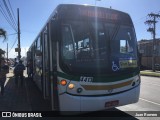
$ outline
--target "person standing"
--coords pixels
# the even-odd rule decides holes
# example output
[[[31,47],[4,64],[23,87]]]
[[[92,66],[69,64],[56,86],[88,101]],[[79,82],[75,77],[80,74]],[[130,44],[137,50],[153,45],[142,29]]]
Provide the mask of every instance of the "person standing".
[[[18,79],[20,76],[21,82],[21,87],[23,84],[23,78],[24,80],[23,75],[23,71],[25,70],[25,66],[22,64],[22,60],[19,60],[19,62],[15,67],[14,71],[15,77],[15,84],[18,85]]]
[[[27,73],[28,71],[28,78],[32,78],[33,76],[33,62],[31,58],[28,62],[27,67],[28,67],[27,71],[28,69]]]
[[[18,64],[17,61],[16,57],[15,59],[14,63],[14,67]]]
[[[0,81],[1,91],[1,95],[5,94],[4,93],[4,86],[6,79],[6,74],[9,73],[9,67],[10,66],[6,65],[5,60],[4,58],[1,58],[1,61],[0,65],[1,63],[0,74]]]

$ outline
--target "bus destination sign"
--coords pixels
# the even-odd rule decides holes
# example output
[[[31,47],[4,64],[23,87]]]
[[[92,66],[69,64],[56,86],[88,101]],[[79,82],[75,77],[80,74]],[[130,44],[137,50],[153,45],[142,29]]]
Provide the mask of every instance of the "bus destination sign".
[[[83,16],[92,17],[96,17],[101,19],[110,20],[116,20],[114,21],[118,20],[118,14],[106,12],[105,11],[97,10],[96,12],[93,10],[81,10],[80,14]]]

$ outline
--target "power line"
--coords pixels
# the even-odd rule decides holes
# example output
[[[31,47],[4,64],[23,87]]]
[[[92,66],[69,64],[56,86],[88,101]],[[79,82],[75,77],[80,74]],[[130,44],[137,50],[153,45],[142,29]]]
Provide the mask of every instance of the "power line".
[[[145,19],[144,18],[148,19],[146,18],[150,16],[147,15],[145,16],[144,16],[138,19],[133,21],[135,25],[136,24],[137,24],[141,22],[141,20]],[[160,11],[156,12],[154,13],[160,13]]]
[[[1,8],[0,11],[8,23],[8,25],[9,23],[11,27],[17,32],[16,27],[15,29],[15,25],[14,27],[12,23],[6,14],[2,6],[1,6],[1,2],[0,4],[0,8]]]
[[[13,19],[12,14],[11,14],[10,9],[12,10],[11,5],[9,4],[10,5],[10,9],[8,8],[7,3],[5,2],[5,0],[3,0],[3,3],[4,3],[5,7],[14,25],[17,27],[17,24],[16,24],[15,19]],[[10,3],[10,2],[9,3]]]
[[[0,9],[1,7],[0,11],[10,26],[16,31],[17,31],[15,27],[15,25],[14,27],[12,23],[6,14],[4,10],[0,4]]]
[[[17,9],[17,13],[18,17],[17,15],[18,19],[18,23],[16,25],[15,19],[15,18],[11,5],[9,0],[8,1],[10,8],[10,9],[8,8],[7,4],[5,0],[3,0],[4,5],[6,9],[6,11],[7,11],[11,21],[12,22],[14,26],[16,26],[17,30],[16,28],[16,31],[18,35],[18,56],[19,60],[21,57],[20,52],[21,54],[20,48],[21,50],[20,45],[20,27],[19,14],[19,8]],[[12,47],[11,49],[12,49],[16,42],[16,40]],[[12,12],[13,13],[11,14],[10,10],[11,9]],[[10,49],[9,53],[11,51]],[[13,14],[13,15],[12,17],[12,14]],[[14,19],[13,17],[14,16]]]
[[[149,25],[149,29],[148,27],[147,31],[152,33],[153,35],[153,39],[155,37],[156,33],[156,23],[159,22],[155,20],[158,18],[160,18],[160,14],[157,14],[151,13],[149,14],[148,15],[149,19],[147,20],[146,20],[145,24],[148,24]]]
[[[16,37],[16,38],[11,48],[8,53],[12,52],[11,51],[18,39],[17,38],[19,37]]]
[[[143,16],[145,17],[142,17],[134,21],[133,20],[134,25],[135,25],[142,22],[143,19],[147,17],[148,16]]]
[[[15,21],[15,18],[14,20],[12,16],[13,12],[13,9],[12,11],[12,15],[9,8],[9,7],[8,7],[6,2],[4,1],[6,0],[3,0],[3,4],[4,6],[3,8],[2,4],[0,0],[0,11],[6,20],[13,29],[17,32],[17,25]],[[11,5],[9,1],[9,6],[11,7]],[[11,9],[12,9],[13,8],[11,8]],[[5,9],[7,10],[4,10]],[[8,14],[7,15],[7,13],[8,13]]]
[[[15,21],[16,21],[16,18],[11,5],[9,0],[8,1],[9,5],[11,9],[11,11]],[[15,22],[17,26],[18,26],[16,22]]]
[[[7,36],[14,35],[18,33],[13,33],[11,34],[7,34]]]
[[[6,11],[7,11],[11,21],[15,27],[16,29],[17,27],[17,25],[14,19],[13,18],[9,8],[8,7],[8,6],[5,0],[3,0],[4,5],[6,9]]]

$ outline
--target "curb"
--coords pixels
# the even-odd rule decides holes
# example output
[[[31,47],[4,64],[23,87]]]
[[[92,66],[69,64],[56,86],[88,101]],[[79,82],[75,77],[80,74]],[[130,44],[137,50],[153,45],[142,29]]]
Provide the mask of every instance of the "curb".
[[[156,77],[160,77],[160,73],[147,71],[140,71],[140,74],[143,76],[147,76]]]

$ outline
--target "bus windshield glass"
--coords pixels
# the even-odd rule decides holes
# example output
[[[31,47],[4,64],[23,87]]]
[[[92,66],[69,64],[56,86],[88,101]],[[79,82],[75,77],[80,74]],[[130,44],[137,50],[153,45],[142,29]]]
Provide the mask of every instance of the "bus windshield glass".
[[[94,21],[93,22],[89,21],[65,21],[65,24],[62,24],[61,32],[62,36],[61,47],[60,46],[61,56],[61,63],[64,70],[77,73],[93,73],[104,74],[112,72],[126,71],[129,69],[133,69],[137,67],[137,56],[136,39],[134,30],[133,26],[109,23]]]

